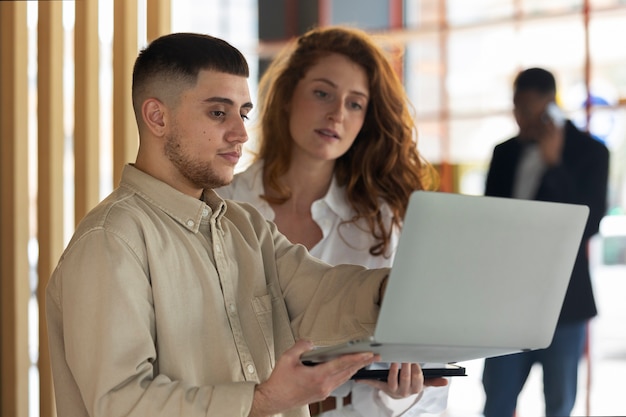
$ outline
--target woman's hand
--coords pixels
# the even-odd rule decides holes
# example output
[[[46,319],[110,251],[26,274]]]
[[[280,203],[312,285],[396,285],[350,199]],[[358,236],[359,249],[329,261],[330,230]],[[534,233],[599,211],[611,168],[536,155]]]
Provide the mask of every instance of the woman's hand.
[[[448,380],[444,378],[434,378],[424,379],[423,373],[419,364],[413,363],[391,363],[387,381],[367,380],[359,380],[357,382],[371,386],[382,391],[390,397],[395,399],[399,399],[407,397],[411,395],[418,394],[427,386],[444,386],[448,384]]]

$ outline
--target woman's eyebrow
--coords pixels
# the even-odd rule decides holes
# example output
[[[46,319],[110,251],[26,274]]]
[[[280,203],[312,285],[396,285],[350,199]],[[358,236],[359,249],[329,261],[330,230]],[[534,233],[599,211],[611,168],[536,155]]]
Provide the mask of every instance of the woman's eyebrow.
[[[323,78],[316,78],[312,79],[312,81],[321,82],[333,87],[336,88],[339,86],[330,80],[322,77]],[[355,90],[351,90],[350,93],[362,96],[366,99],[370,98],[369,97],[368,94],[365,93],[361,91]]]

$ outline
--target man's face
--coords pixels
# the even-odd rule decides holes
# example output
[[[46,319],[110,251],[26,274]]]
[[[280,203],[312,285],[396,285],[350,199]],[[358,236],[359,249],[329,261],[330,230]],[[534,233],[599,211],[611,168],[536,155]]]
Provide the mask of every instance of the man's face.
[[[545,124],[544,113],[548,103],[554,100],[554,94],[541,93],[536,91],[523,91],[515,94],[514,101],[514,114],[520,130],[519,135],[523,140],[535,141],[541,136],[545,128]]]
[[[175,168],[175,177],[173,181],[179,185],[181,190],[192,189],[213,189],[227,184],[232,181],[235,166],[241,156],[243,144],[247,141],[247,133],[244,125],[247,115],[252,108],[247,81],[245,77],[212,71],[203,71],[199,73],[196,85],[182,92],[177,104],[172,110],[171,121],[166,134],[166,142],[164,146],[165,155]]]

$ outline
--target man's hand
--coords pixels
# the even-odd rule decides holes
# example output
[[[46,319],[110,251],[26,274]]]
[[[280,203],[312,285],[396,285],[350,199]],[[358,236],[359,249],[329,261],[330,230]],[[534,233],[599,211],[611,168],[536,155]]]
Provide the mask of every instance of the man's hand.
[[[545,163],[549,166],[554,166],[559,164],[561,160],[564,140],[564,128],[556,125],[553,121],[549,120],[543,125],[538,142],[542,157]]]
[[[363,353],[344,355],[336,359],[314,366],[307,366],[301,363],[300,356],[313,348],[312,343],[305,341],[298,341],[295,345],[284,353],[278,360],[275,367],[269,379],[256,386],[250,417],[262,417],[277,414],[296,407],[302,406],[325,399],[336,388],[344,383],[360,369],[376,361],[380,358],[372,353]]]
[[[448,384],[448,380],[444,378],[434,378],[424,379],[422,370],[419,364],[413,363],[404,363],[400,366],[397,362],[390,365],[387,382],[372,380],[360,380],[357,382],[369,385],[382,391],[390,397],[396,399],[404,398],[421,392],[425,386],[444,386]]]

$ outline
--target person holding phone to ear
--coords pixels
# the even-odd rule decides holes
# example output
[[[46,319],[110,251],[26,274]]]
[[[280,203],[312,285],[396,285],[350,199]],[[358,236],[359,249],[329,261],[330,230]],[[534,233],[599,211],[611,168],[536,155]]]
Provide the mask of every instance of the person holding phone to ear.
[[[588,205],[590,213],[552,343],[547,349],[486,359],[483,380],[486,397],[484,417],[512,417],[515,411],[518,396],[534,363],[540,363],[543,369],[546,416],[569,416],[575,403],[577,387],[577,371],[587,335],[587,321],[597,314],[591,283],[587,254],[587,244],[591,236],[598,231],[600,221],[605,213],[609,160],[608,150],[603,144],[576,128],[563,114],[556,103],[556,80],[550,72],[541,68],[530,68],[518,73],[514,83],[514,115],[519,128],[519,135],[495,146],[486,181],[485,195]]]

